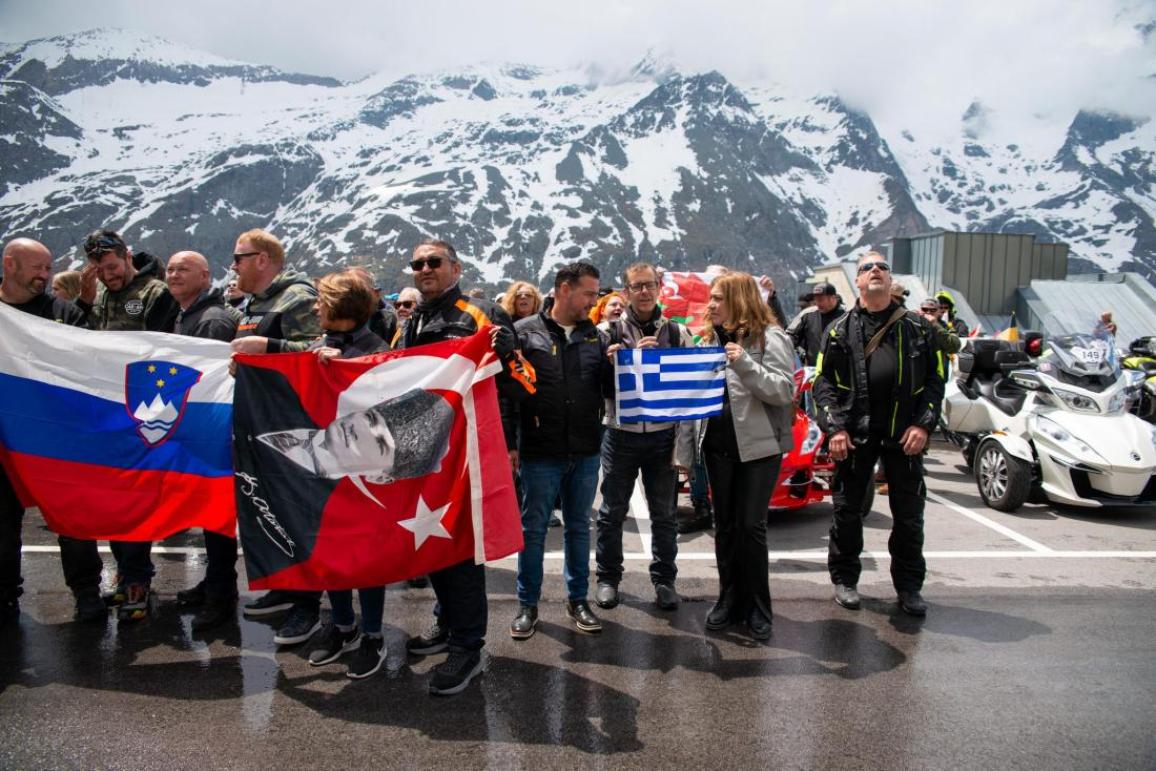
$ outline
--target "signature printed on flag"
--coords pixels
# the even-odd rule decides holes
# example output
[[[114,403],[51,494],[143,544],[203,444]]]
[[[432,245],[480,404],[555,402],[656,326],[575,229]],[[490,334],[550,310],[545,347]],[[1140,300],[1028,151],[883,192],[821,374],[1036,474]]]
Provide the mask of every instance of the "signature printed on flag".
[[[248,498],[261,515],[258,521],[262,529],[274,544],[288,556],[293,557],[296,544],[271,511],[268,502],[262,497],[256,494],[259,483],[255,476],[239,471],[234,474],[243,481],[239,486],[240,492]],[[270,533],[270,527],[275,531]]]

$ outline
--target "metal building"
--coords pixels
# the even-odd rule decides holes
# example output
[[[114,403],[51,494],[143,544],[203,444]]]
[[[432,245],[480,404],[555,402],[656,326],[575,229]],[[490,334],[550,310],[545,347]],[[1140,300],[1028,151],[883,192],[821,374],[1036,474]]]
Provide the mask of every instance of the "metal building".
[[[1063,280],[1067,274],[1069,247],[1062,243],[1037,243],[1032,235],[951,232],[941,231],[904,238],[894,238],[884,249],[895,272],[914,274],[932,291],[945,289],[964,296],[977,315],[1009,315],[1017,306],[1017,290],[1038,279]]]

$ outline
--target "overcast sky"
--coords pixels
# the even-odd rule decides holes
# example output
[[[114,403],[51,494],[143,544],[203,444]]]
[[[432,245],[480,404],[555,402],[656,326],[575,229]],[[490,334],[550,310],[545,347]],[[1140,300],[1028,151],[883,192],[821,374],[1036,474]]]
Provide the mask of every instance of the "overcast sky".
[[[378,71],[397,76],[479,62],[516,61],[551,66],[595,63],[609,70],[626,67],[652,49],[663,53],[683,71],[717,69],[732,78],[774,79],[807,92],[832,90],[875,113],[956,119],[974,96],[1002,112],[1069,114],[1080,107],[1108,108],[1140,115],[1156,114],[1156,31],[1145,36],[1137,28],[1156,19],[1156,0],[1017,0],[940,2],[932,0],[746,0],[641,0],[562,2],[555,0],[497,0],[446,2],[439,0],[199,0],[177,3],[154,0],[0,0],[0,38],[10,43],[108,25],[146,31],[226,57],[353,80]]]

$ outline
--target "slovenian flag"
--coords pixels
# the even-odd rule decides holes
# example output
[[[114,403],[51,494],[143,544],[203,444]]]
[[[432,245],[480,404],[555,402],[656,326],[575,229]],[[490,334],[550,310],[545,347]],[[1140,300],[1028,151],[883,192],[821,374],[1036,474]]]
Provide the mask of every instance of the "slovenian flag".
[[[72,327],[23,313],[0,304],[0,451],[0,461],[25,505],[38,507],[52,531],[77,538],[135,541],[158,540],[193,526],[231,535],[236,534],[231,441],[233,381],[228,372],[231,351],[228,343],[159,333],[94,331]]]
[[[620,349],[615,359],[616,412],[619,423],[664,422],[705,418],[721,414],[725,390],[725,351],[720,347],[670,348]]]

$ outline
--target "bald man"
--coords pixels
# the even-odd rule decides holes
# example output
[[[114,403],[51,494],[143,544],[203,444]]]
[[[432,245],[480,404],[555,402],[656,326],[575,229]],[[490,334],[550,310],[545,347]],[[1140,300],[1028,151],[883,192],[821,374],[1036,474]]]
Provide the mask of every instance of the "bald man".
[[[42,243],[28,238],[18,238],[8,242],[3,251],[3,280],[0,284],[0,302],[35,316],[78,327],[85,327],[86,315],[73,304],[46,294],[51,275],[52,255]],[[23,507],[6,473],[0,469],[0,626],[17,618],[19,613],[18,599],[22,593],[21,556]],[[94,542],[60,536],[61,562],[67,585],[74,592],[77,619],[91,622],[107,620],[108,613],[99,591],[103,565]]]
[[[178,334],[230,342],[234,339],[241,316],[239,311],[226,304],[223,291],[212,287],[210,270],[206,257],[194,251],[180,251],[170,257],[166,270],[166,281],[169,291],[180,307],[174,330]]]
[[[230,342],[234,339],[241,316],[240,311],[226,303],[223,290],[212,287],[210,270],[206,257],[194,251],[180,251],[170,256],[166,269],[166,281],[169,291],[180,307],[174,329],[175,334]],[[205,578],[195,586],[177,593],[178,605],[198,609],[192,621],[193,631],[212,629],[234,619],[238,593],[236,585],[237,542],[235,538],[209,531],[204,532],[207,561]]]

